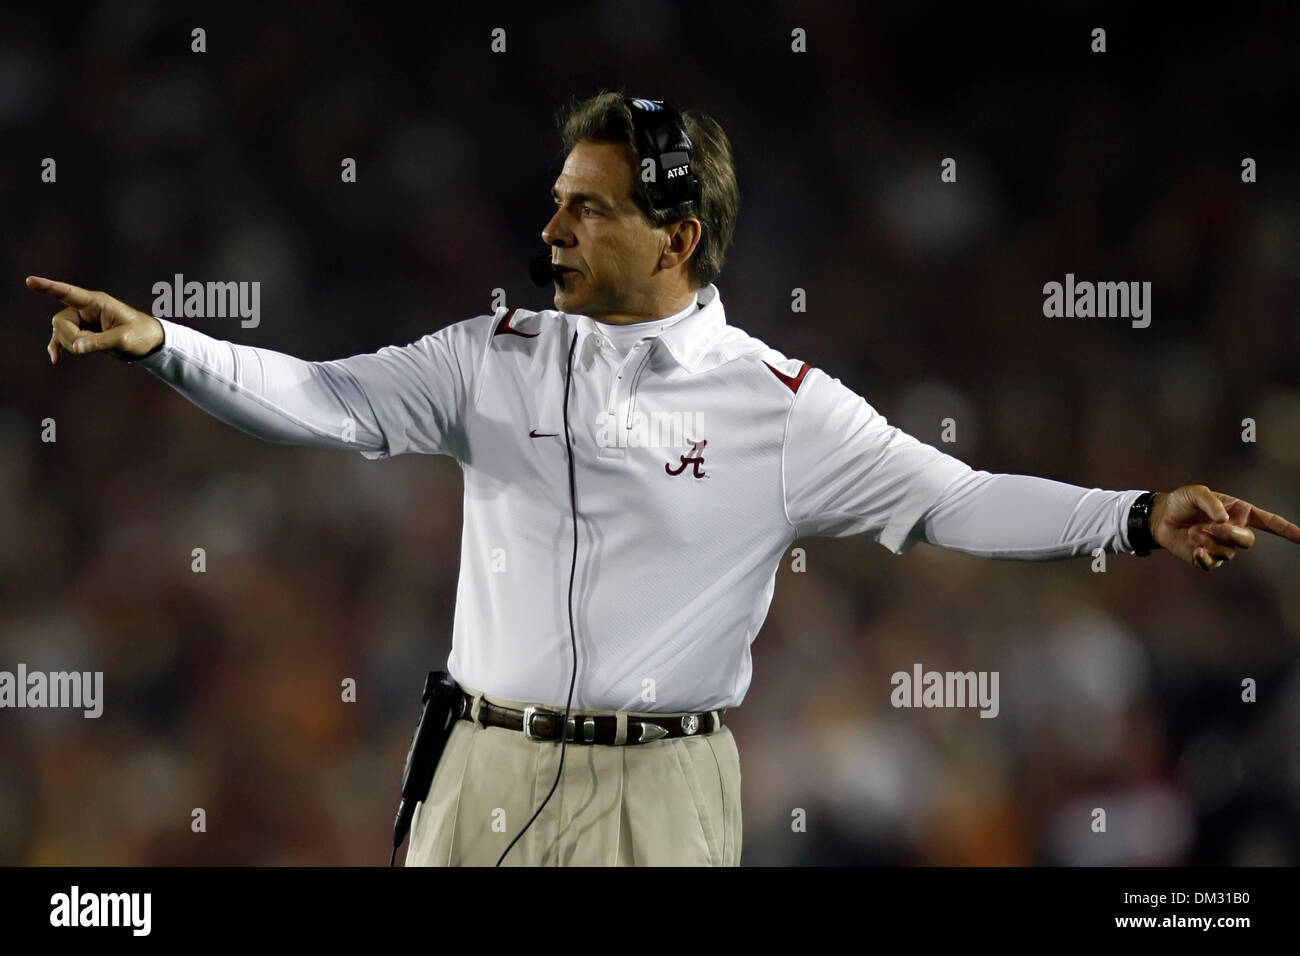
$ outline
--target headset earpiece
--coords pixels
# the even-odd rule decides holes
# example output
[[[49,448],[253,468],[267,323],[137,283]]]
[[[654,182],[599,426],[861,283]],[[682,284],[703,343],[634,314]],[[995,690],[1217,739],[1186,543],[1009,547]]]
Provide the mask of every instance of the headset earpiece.
[[[661,101],[641,98],[624,98],[632,120],[635,143],[640,161],[653,158],[655,165],[655,179],[644,183],[655,209],[664,209],[698,199],[698,182],[691,167],[693,145],[681,115],[674,107]]]

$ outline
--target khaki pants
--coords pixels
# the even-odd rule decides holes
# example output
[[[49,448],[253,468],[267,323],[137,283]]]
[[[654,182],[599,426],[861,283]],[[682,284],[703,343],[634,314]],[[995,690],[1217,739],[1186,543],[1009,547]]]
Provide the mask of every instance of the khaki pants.
[[[622,866],[739,865],[742,841],[739,756],[732,734],[725,725],[713,733],[630,745],[566,744],[562,777],[545,807],[503,859],[501,866]],[[529,740],[520,732],[458,719],[449,737],[426,799],[416,806],[405,865],[493,866],[536,811],[555,783],[560,757],[561,742]],[[486,695],[493,704],[522,710],[529,703]],[[465,687],[475,698],[471,716],[476,718],[482,692]],[[619,712],[585,709],[587,714],[615,714]],[[562,713],[564,706],[540,705]]]

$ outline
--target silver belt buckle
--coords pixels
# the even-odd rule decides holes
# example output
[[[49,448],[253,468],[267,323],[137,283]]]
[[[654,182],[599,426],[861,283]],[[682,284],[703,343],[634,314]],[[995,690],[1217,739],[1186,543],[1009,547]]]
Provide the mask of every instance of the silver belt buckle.
[[[535,714],[540,713],[550,716],[556,717],[561,715],[547,709],[531,705],[525,707],[523,721],[523,732],[526,738],[530,740],[540,741],[546,739],[534,735],[532,728],[532,720]]]
[[[554,717],[562,717],[563,713],[531,705],[524,708],[523,733],[528,740],[547,740],[532,734],[532,717],[538,713]],[[588,716],[583,719],[583,743],[593,743],[595,736],[595,723],[593,717]],[[576,742],[576,716],[569,716],[565,722],[565,727],[563,735],[564,740]]]

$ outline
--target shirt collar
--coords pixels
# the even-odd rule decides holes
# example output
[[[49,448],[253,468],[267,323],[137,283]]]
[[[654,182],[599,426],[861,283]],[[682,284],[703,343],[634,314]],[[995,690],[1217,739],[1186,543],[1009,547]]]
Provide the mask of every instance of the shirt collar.
[[[726,328],[725,312],[716,285],[711,284],[697,291],[699,308],[678,321],[658,335],[656,339],[666,353],[689,373],[695,372],[705,354]],[[584,341],[592,334],[600,334],[599,324],[586,315],[577,315],[576,319]]]

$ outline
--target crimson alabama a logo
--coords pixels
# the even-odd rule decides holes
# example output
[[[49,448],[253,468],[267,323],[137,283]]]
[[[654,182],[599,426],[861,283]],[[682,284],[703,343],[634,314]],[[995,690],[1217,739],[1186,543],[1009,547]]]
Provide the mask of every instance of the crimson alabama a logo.
[[[669,463],[665,463],[665,470],[669,475],[674,476],[682,473],[689,463],[692,467],[694,477],[699,478],[706,477],[706,473],[700,470],[704,460],[703,455],[703,450],[708,441],[704,440],[694,441],[687,438],[691,445],[690,455],[679,456],[681,464],[674,470]]]

